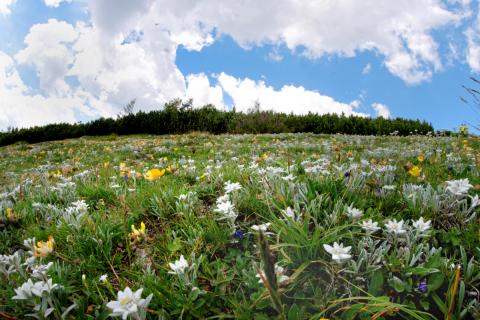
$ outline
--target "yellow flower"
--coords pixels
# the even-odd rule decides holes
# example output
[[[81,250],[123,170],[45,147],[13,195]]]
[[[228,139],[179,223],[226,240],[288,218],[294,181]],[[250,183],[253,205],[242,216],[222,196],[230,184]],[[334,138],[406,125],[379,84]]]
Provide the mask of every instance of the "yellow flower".
[[[13,223],[14,222],[18,221],[18,217],[16,212],[12,212],[12,210],[11,208],[7,208],[6,211],[6,217],[8,220],[9,221]]]
[[[421,173],[422,169],[417,166],[412,166],[408,171],[409,174],[414,177],[419,177]]]
[[[153,181],[158,179],[164,175],[166,170],[164,169],[161,170],[157,168],[153,168],[155,169],[148,170],[146,174],[144,175],[145,179],[150,180],[148,181]]]
[[[422,153],[417,157],[418,161],[423,162],[425,159],[425,155]]]
[[[144,223],[145,222],[141,222],[140,227],[140,229],[137,229],[132,223],[131,227],[132,231],[128,236],[134,240],[135,241],[140,241],[142,237],[143,238],[144,238],[146,233],[146,227]]]
[[[34,255],[37,257],[45,257],[49,255],[53,250],[53,247],[55,243],[53,236],[49,236],[48,241],[45,242],[42,240],[37,243],[37,245],[34,245]]]

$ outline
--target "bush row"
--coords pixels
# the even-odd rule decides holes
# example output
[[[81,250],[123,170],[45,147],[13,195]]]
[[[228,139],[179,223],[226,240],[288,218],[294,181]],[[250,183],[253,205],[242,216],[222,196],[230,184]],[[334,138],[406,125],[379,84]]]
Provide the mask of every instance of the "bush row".
[[[87,136],[97,136],[115,134],[121,135],[136,134],[180,134],[195,131],[209,132],[214,134],[229,133],[298,133],[302,132],[331,134],[336,133],[364,135],[387,135],[395,132],[399,135],[420,134],[426,134],[433,131],[431,124],[423,121],[398,118],[394,119],[374,118],[368,118],[331,114],[321,115],[315,114],[297,115],[255,110],[246,113],[231,111],[221,111],[210,105],[197,109],[188,104],[184,104],[179,100],[175,100],[166,104],[163,109],[158,111],[130,113],[116,119],[108,118],[102,118],[86,123],[69,124],[63,123],[23,129],[11,129],[6,132],[0,133],[0,145],[2,146],[21,141],[31,143]]]

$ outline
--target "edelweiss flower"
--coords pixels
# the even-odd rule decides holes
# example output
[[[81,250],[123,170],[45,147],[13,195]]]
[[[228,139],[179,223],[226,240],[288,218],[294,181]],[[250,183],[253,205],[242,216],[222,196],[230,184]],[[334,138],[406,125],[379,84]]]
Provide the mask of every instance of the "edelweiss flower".
[[[58,284],[53,284],[53,280],[49,279],[46,281],[39,281],[34,284],[30,278],[28,281],[24,283],[18,288],[14,289],[16,294],[12,299],[17,300],[28,300],[34,296],[38,297],[42,297],[43,293],[50,293],[54,289],[58,287]]]
[[[274,268],[278,283],[282,283],[289,280],[290,278],[290,277],[283,274],[285,270],[284,268],[277,264],[275,264]],[[263,283],[262,277],[263,275],[263,278],[267,278],[266,277],[263,271],[260,271],[261,275],[259,274],[256,275],[257,278],[260,278],[258,282],[259,283]]]
[[[361,226],[368,234],[374,233],[380,229],[380,227],[378,227],[378,222],[373,222],[372,219],[370,219],[366,221],[362,221]]]
[[[174,274],[184,274],[186,269],[189,267],[188,261],[185,259],[183,255],[181,255],[179,260],[177,260],[173,263],[169,263],[169,265],[172,270],[167,273]]]
[[[141,299],[143,288],[138,290],[134,292],[127,286],[124,291],[118,291],[117,297],[117,301],[110,301],[107,305],[108,308],[112,309],[110,316],[114,317],[121,316],[125,320],[126,320],[130,314],[135,319],[145,319],[145,310],[150,302],[150,301],[154,294],[150,294],[146,299]]]
[[[265,233],[270,225],[270,223],[264,223],[266,224],[257,225],[253,225],[252,224],[251,229],[255,231],[260,232],[260,231]]]
[[[347,207],[347,215],[352,219],[358,219],[362,217],[363,213],[361,210],[354,208],[351,206],[349,207]]]
[[[323,246],[326,251],[332,255],[332,259],[337,262],[339,263],[348,260],[352,257],[349,253],[351,249],[351,246],[345,247],[344,247],[342,243],[340,245],[336,242],[334,242],[333,247],[329,245],[325,244]]]
[[[228,180],[225,184],[224,189],[225,189],[225,193],[228,194],[235,191],[239,190],[243,187],[237,182],[233,183],[229,181]]]
[[[424,221],[423,217],[420,217],[420,219],[412,223],[413,226],[418,232],[423,233],[430,229],[431,225],[431,221],[430,220],[426,221]]]
[[[48,241],[44,242],[45,241],[41,240],[35,245],[34,246],[34,255],[37,257],[45,257],[49,255],[53,250],[53,247],[55,243],[53,236],[49,236]]]
[[[461,179],[459,180],[446,181],[447,185],[446,190],[450,192],[455,195],[460,196],[465,194],[469,192],[467,191],[473,186],[469,183],[469,179]]]
[[[386,228],[388,232],[393,233],[397,235],[401,235],[406,233],[406,230],[404,229],[403,228],[404,221],[402,220],[397,222],[396,218],[392,220],[389,220],[385,225]]]

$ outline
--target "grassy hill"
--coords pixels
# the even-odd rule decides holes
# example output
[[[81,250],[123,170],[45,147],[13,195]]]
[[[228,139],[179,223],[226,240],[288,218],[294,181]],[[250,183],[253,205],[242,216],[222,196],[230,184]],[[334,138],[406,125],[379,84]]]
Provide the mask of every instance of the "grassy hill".
[[[471,319],[479,317],[480,264],[479,177],[479,142],[469,137],[397,137],[299,134],[214,135],[202,134],[153,136],[147,135],[73,139],[29,145],[18,144],[0,148],[0,317],[23,318],[32,313],[41,318],[64,318],[106,319],[109,314],[139,319],[218,318],[261,319],[400,319]]]

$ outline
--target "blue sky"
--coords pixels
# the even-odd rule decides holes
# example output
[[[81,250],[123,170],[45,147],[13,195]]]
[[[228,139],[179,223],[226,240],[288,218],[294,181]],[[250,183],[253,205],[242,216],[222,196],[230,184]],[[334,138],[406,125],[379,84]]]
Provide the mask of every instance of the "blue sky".
[[[468,78],[480,72],[480,27],[477,2],[459,1],[402,0],[380,5],[375,1],[306,1],[300,4],[292,0],[232,3],[218,0],[206,1],[105,0],[101,1],[27,0],[0,0],[0,125],[0,129],[58,122],[86,121],[100,117],[116,116],[124,105],[135,98],[139,109],[149,110],[160,108],[164,102],[174,98],[193,98],[197,107],[210,102],[222,109],[229,109],[234,105],[240,110],[248,110],[257,100],[264,109],[298,113],[314,112],[323,113],[333,112],[369,116],[399,117],[428,120],[437,129],[454,129],[464,122],[478,124],[480,114],[460,101],[460,96],[467,96],[461,84],[474,85]]]

